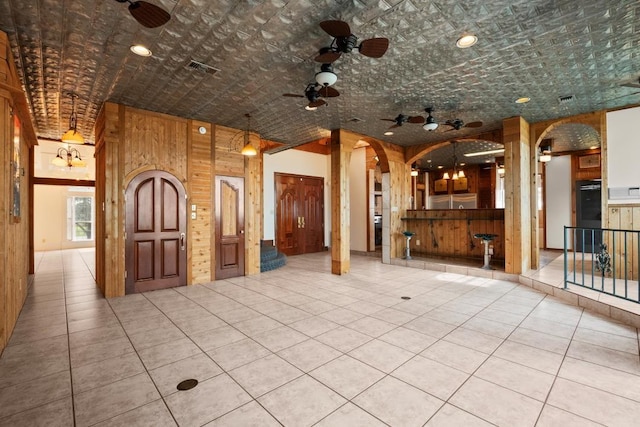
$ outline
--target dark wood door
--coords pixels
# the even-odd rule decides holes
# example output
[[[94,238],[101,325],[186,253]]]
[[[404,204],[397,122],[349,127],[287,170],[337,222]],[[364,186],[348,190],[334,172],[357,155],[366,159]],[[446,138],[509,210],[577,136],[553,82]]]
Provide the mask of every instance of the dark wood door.
[[[243,276],[245,267],[244,254],[245,245],[244,230],[244,179],[239,177],[217,176],[215,189],[216,193],[216,279],[223,279],[233,277]]]
[[[136,176],[130,183],[126,191],[126,241],[125,245],[126,269],[125,289],[127,294],[186,285],[186,200],[184,186],[175,176],[163,171],[147,171]]]
[[[276,241],[278,250],[288,255],[295,255],[322,251],[324,247],[324,180],[320,177],[310,177],[275,173],[276,195]]]

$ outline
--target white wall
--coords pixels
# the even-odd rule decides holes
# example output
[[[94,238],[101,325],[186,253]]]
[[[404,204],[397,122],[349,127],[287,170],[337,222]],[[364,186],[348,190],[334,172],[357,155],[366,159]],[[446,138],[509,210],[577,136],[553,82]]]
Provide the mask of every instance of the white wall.
[[[350,194],[350,250],[366,252],[367,250],[367,201],[366,170],[366,148],[358,148],[352,152],[349,172]]]
[[[640,167],[638,167],[638,159],[640,159],[640,107],[636,107],[607,113],[607,174],[609,188],[624,187],[640,187]],[[640,197],[631,199],[615,200],[609,199],[609,204],[622,203],[640,203]]]
[[[547,163],[545,183],[546,187],[546,238],[547,248],[554,249],[564,249],[564,231],[563,226],[572,226],[572,214],[571,209],[572,205],[571,194],[571,156],[554,156],[551,161]]]
[[[45,251],[78,248],[94,247],[96,241],[72,241],[67,238],[67,199],[72,196],[94,196],[93,188],[43,185],[34,185],[34,247],[35,251]]]
[[[323,177],[325,183],[324,192],[325,246],[330,246],[331,219],[330,200],[330,156],[290,149],[274,154],[265,154],[263,161],[263,186],[264,208],[264,223],[263,240],[275,240],[275,187],[274,176],[275,172],[318,177]]]

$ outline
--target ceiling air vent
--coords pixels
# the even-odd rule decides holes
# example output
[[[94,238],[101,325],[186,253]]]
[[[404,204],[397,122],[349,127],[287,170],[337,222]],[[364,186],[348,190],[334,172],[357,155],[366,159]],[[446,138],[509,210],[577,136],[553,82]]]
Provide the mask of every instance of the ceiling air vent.
[[[558,100],[560,104],[564,104],[575,101],[575,97],[572,95],[565,95],[567,96],[562,96],[558,97]]]
[[[217,73],[220,70],[212,66],[203,63],[192,59],[189,63],[188,62],[187,68],[199,71],[204,73],[213,74]]]

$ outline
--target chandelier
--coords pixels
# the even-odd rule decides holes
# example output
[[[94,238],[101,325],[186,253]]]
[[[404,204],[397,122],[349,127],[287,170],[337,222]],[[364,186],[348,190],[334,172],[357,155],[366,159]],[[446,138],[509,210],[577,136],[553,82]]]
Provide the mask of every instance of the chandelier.
[[[444,172],[443,179],[449,180],[447,179],[457,180],[460,178],[465,178],[465,175],[463,170],[458,170],[459,163],[456,154],[456,141],[452,141],[453,147],[453,173],[451,177],[450,177],[448,172]]]
[[[86,167],[86,161],[82,160],[80,152],[75,148],[66,148],[62,147],[57,150],[56,157],[50,162],[54,165],[60,167]]]

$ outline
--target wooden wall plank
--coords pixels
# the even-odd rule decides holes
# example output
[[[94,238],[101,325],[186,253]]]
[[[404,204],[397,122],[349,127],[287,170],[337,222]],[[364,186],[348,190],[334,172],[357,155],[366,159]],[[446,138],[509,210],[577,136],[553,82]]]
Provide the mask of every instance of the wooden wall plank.
[[[211,197],[213,186],[213,167],[212,158],[213,126],[209,123],[193,121],[189,123],[191,144],[188,153],[189,201],[188,210],[190,234],[189,243],[190,266],[189,283],[205,283],[213,280],[213,274],[215,267],[211,262],[210,248],[214,244],[212,227],[213,215],[213,201]],[[196,219],[191,219],[191,205],[196,205]],[[203,126],[206,132],[202,134],[197,130]]]
[[[37,142],[25,98],[16,71],[6,34],[0,32],[0,164],[4,165],[0,174],[0,190],[4,196],[0,200],[0,354],[9,340],[27,295],[30,254],[30,236],[32,212],[30,203],[32,190],[30,152]],[[14,168],[12,164],[15,158],[13,151],[16,137],[19,160],[17,166],[20,191],[20,216],[13,216]],[[20,124],[19,135],[14,133],[14,121],[17,117]]]

